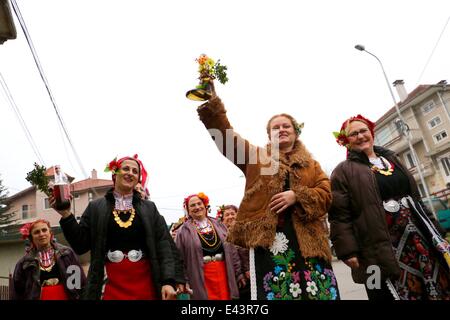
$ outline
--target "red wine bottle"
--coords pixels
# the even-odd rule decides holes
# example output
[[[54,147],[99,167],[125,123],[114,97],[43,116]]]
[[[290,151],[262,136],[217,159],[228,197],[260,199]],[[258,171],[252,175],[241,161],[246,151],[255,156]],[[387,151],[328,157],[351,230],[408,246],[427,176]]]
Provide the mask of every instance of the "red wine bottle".
[[[56,165],[54,168],[55,183],[53,187],[53,195],[55,199],[55,209],[59,210],[63,210],[70,209],[71,203],[70,198],[70,187],[68,179],[64,172],[62,171],[60,166]]]

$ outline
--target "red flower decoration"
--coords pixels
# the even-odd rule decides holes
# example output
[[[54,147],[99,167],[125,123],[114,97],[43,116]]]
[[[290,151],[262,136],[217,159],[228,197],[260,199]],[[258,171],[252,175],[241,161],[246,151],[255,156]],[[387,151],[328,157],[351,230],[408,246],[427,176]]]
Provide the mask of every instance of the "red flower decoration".
[[[216,218],[220,220],[223,220],[223,217],[225,209],[225,205],[223,205],[219,207],[216,214]]]
[[[30,234],[30,230],[32,225],[32,223],[25,223],[19,230],[19,231],[22,235],[22,240],[24,240],[28,238]]]
[[[209,208],[209,200],[208,196],[207,196],[202,192],[201,192],[197,194],[193,194],[185,198],[183,202],[183,206],[186,211],[188,211],[188,205],[191,198],[195,196],[199,198],[200,198],[207,209]]]
[[[112,172],[114,174],[118,174],[116,173],[120,170],[121,166],[117,161],[117,157],[108,164],[107,165],[104,171],[105,172]]]

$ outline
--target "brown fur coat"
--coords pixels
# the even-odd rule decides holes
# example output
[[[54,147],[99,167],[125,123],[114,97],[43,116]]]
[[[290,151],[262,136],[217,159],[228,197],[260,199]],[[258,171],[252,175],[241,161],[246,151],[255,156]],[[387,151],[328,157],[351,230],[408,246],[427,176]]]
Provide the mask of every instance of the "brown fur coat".
[[[331,262],[331,253],[328,240],[328,232],[325,222],[327,211],[331,203],[331,192],[329,179],[301,142],[297,140],[292,151],[286,154],[273,155],[269,144],[265,149],[254,146],[234,132],[228,120],[224,106],[217,96],[198,108],[200,119],[208,130],[220,151],[231,161],[242,170],[246,178],[245,195],[240,205],[235,225],[229,231],[228,240],[235,244],[246,248],[250,248],[259,246],[267,248],[271,246],[275,237],[278,215],[269,210],[269,204],[272,197],[276,194],[282,192],[286,178],[289,174],[290,189],[296,193],[296,201],[292,218],[300,249],[304,257],[321,257]]]

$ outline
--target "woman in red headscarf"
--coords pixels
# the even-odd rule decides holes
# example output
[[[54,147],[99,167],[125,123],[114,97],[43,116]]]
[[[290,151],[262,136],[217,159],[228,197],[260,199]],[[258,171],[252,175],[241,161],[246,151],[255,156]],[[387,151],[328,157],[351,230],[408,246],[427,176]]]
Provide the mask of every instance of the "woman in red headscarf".
[[[173,240],[170,235],[164,218],[159,213],[154,203],[148,200],[143,199],[135,187],[139,182],[145,189],[147,173],[141,161],[136,156],[127,158],[115,159],[108,164],[105,171],[112,172],[114,188],[108,191],[105,196],[90,202],[78,223],[69,210],[59,211],[62,217],[60,224],[66,238],[74,250],[79,254],[91,251],[91,262],[85,294],[85,299],[126,300],[138,300],[175,299],[175,286],[184,282],[181,262]],[[103,291],[105,273],[107,280]],[[55,199],[51,198],[49,203],[53,204]]]
[[[209,198],[203,193],[191,195],[184,199],[183,205],[187,215],[187,220],[177,233],[176,239],[176,243],[183,260],[189,285],[193,292],[192,293],[191,299],[196,300],[227,300],[239,298],[238,284],[241,286],[245,285],[244,275],[242,271],[237,250],[232,244],[225,242],[227,234],[227,230],[225,226],[214,218],[208,217],[207,213],[209,209]]]
[[[86,278],[83,270],[76,255],[71,248],[56,243],[53,239],[53,235],[49,222],[42,219],[29,223],[25,224],[20,230],[23,240],[29,240],[30,244],[25,255],[16,265],[10,289],[12,300],[76,300],[80,298],[80,293],[86,282]]]
[[[442,237],[439,231],[443,231],[436,222],[433,216],[423,204],[414,178],[392,151],[378,146],[374,146],[374,132],[375,124],[361,115],[347,119],[342,125],[340,132],[335,133],[338,144],[347,148],[347,159],[337,166],[331,176],[333,200],[329,215],[331,226],[331,237],[337,256],[351,267],[354,281],[365,284],[369,300],[385,300],[450,299],[450,281],[448,265],[443,256],[449,254],[448,244]]]

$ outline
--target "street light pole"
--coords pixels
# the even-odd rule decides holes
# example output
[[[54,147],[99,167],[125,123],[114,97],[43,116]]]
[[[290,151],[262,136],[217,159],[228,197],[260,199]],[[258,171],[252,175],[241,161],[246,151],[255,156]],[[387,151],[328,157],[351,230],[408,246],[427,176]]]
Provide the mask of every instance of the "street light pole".
[[[367,51],[363,45],[358,44],[355,47],[357,50],[366,52],[372,56],[378,61],[380,65],[392,98],[394,103],[395,109],[400,120],[402,132],[406,139],[408,143],[409,149],[417,166],[417,171],[419,175],[422,184],[425,192],[425,194],[429,203],[430,209],[435,217],[436,218],[435,210],[434,210],[429,192],[423,176],[422,169],[420,165],[419,159],[412,144],[410,132],[406,125],[406,123],[400,111],[392,89],[381,60],[375,55],[371,52]]]

